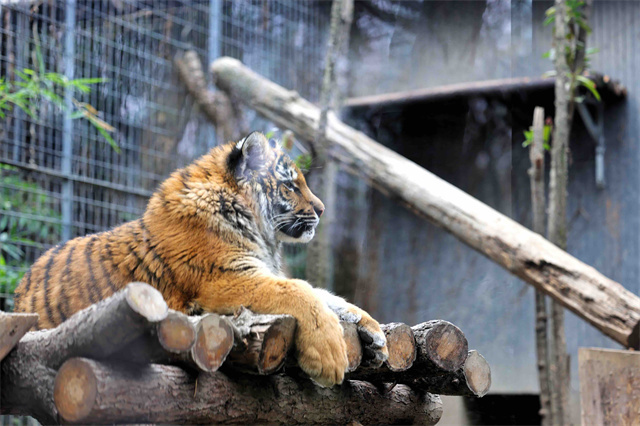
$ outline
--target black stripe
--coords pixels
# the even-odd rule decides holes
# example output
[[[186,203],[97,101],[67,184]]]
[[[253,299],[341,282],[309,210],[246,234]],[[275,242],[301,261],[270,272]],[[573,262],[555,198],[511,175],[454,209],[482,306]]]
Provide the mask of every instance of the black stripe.
[[[44,277],[43,281],[44,291],[44,305],[47,316],[50,323],[55,324],[53,316],[53,312],[51,308],[49,299],[50,293],[49,283],[50,279],[50,271],[53,265],[56,256],[62,247],[64,245],[60,244],[54,248],[50,255],[47,263],[45,267]]]
[[[91,250],[97,237],[93,236],[86,245],[84,253],[86,258],[87,264],[90,280],[88,287],[89,298],[92,304],[96,303],[101,299],[99,293],[96,298],[97,284],[94,273],[93,274],[91,255]]]
[[[23,279],[23,280],[27,280],[25,282],[25,288],[23,292],[25,295],[28,293],[31,285],[31,280],[32,268],[30,268],[25,275]]]
[[[65,263],[65,268],[62,275],[61,283],[60,296],[61,300],[58,306],[58,311],[59,315],[63,322],[67,319],[66,313],[70,313],[69,299],[66,294],[65,287],[70,281],[71,268],[71,264],[73,255],[76,245],[72,245],[69,250]]]
[[[108,261],[111,266],[110,270],[114,270],[114,265],[112,259],[107,259],[101,252],[99,255],[100,259],[100,263],[103,274],[105,276],[108,287],[109,286],[113,293],[117,292],[117,288],[114,284],[111,279],[111,274],[107,271],[106,264]],[[108,251],[108,242],[105,247]]]
[[[184,169],[180,171],[180,179],[182,184],[185,189],[188,189],[187,181],[191,178],[191,173],[186,169]]]

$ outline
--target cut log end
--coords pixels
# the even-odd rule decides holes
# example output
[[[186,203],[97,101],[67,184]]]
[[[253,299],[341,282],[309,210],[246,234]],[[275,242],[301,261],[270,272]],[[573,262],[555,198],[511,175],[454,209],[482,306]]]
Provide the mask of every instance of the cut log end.
[[[404,371],[410,368],[413,364],[416,358],[417,351],[415,339],[412,329],[408,325],[401,323],[392,323],[381,326],[385,334],[386,339],[389,352],[389,356],[386,362],[387,367],[394,372]]]
[[[191,350],[192,359],[200,370],[206,372],[214,372],[220,367],[227,357],[233,346],[234,336],[232,325],[224,318],[216,314],[207,314],[201,318],[198,325],[196,341]]]
[[[97,394],[97,380],[90,365],[84,359],[76,358],[72,358],[63,364],[58,373],[54,385],[54,401],[60,416],[68,422],[77,422],[87,417],[91,411],[96,400]]]
[[[421,324],[414,327],[413,330],[417,334],[420,330],[424,330],[421,334],[425,341],[421,348],[426,351],[427,358],[437,367],[445,371],[455,371],[463,365],[468,355],[468,342],[462,331],[458,327],[447,321],[438,320]]]
[[[290,350],[293,345],[296,325],[296,320],[292,317],[286,316],[276,320],[273,325],[267,329],[264,336],[257,367],[260,374],[271,374],[279,370],[283,365]]]
[[[466,378],[468,387],[476,396],[481,397],[485,395],[489,391],[491,384],[491,372],[489,364],[481,354],[474,350],[470,350],[463,369],[464,377]]]
[[[159,322],[166,318],[168,314],[168,307],[161,293],[156,289],[146,283],[138,282],[132,282],[126,286],[126,299],[131,309],[151,322]]]
[[[362,346],[359,337],[356,324],[350,323],[342,322],[343,330],[343,334],[347,347],[348,367],[346,372],[353,372],[359,367],[362,360],[363,354]]]
[[[159,341],[162,347],[169,352],[174,353],[181,353],[190,350],[194,345],[196,338],[196,331],[195,327],[185,314],[173,311],[168,314],[168,316],[158,326],[157,332]]]

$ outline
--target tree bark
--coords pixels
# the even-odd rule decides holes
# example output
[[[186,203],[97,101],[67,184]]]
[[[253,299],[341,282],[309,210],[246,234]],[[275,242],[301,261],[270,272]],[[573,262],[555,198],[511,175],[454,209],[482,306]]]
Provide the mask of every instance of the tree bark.
[[[386,194],[402,202],[419,216],[427,218],[523,280],[548,294],[608,336],[626,347],[640,348],[640,298],[623,287],[531,231],[420,167],[343,123],[330,113],[328,117],[327,140],[331,145],[330,155],[361,175]],[[313,140],[320,113],[317,108],[294,92],[289,91],[259,76],[233,58],[220,58],[213,63],[211,68],[218,86],[279,125],[291,129],[302,139]]]
[[[483,397],[489,391],[491,384],[491,373],[489,365],[482,355],[473,349],[469,354],[463,366],[454,372],[441,375],[418,377],[409,384],[412,388],[444,395]]]
[[[545,182],[544,121],[544,109],[537,106],[534,110],[533,125],[533,139],[530,149],[531,168],[529,170],[533,218],[533,231],[543,236],[545,229]],[[535,289],[535,303],[536,321],[535,325],[538,374],[540,390],[540,407],[541,425],[546,426],[553,424],[553,419],[551,415],[551,405],[549,367],[549,356],[548,352],[549,342],[547,323],[547,304],[545,294]]]
[[[63,365],[55,380],[54,400],[62,418],[69,423],[195,423],[268,423],[343,424],[356,420],[363,424],[434,424],[441,418],[442,406],[440,398],[429,394],[418,394],[402,384],[383,394],[368,383],[354,381],[328,389],[320,388],[307,380],[297,381],[290,377],[280,375],[264,376],[228,376],[220,372],[209,374],[192,375],[176,367],[150,364],[143,369],[137,367],[133,370],[123,365],[104,363],[82,358],[73,358]]]

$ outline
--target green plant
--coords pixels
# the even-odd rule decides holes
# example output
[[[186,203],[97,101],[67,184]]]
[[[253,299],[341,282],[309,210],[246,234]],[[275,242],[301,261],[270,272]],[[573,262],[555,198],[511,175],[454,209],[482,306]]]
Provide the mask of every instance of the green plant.
[[[24,272],[30,265],[22,246],[31,247],[42,250],[59,240],[61,232],[60,215],[52,205],[50,196],[39,188],[37,184],[24,179],[17,168],[0,163],[0,211],[5,212],[0,218],[0,293],[12,293],[20,281]],[[39,217],[48,217],[51,221],[41,221]]]
[[[545,124],[543,130],[543,146],[545,150],[550,150],[550,139],[552,130],[552,126],[549,124]],[[526,148],[533,142],[533,129],[523,131],[525,137],[525,141],[523,141],[522,146]]]
[[[311,170],[313,159],[312,155],[308,152],[304,152],[295,157],[294,161],[303,173],[306,174]],[[290,155],[295,145],[297,145],[302,150],[307,151],[303,147],[296,143],[295,137],[291,131],[287,130],[282,132],[281,141],[282,146]],[[264,134],[267,139],[274,137],[279,130],[278,128],[273,128]]]
[[[72,105],[67,105],[62,94],[66,91],[85,93],[91,92],[91,85],[107,81],[101,78],[87,78],[69,79],[60,73],[46,72],[41,53],[39,37],[34,24],[33,32],[35,49],[32,59],[36,69],[25,68],[14,72],[21,79],[17,81],[8,81],[4,78],[0,78],[0,118],[4,118],[7,112],[12,110],[14,106],[19,108],[34,120],[38,120],[38,109],[42,100],[47,100],[65,112],[69,112],[72,119],[82,118],[88,120],[109,143],[114,150],[119,153],[120,149],[110,134],[116,129],[98,117],[98,112],[92,105],[78,101],[76,98],[72,98]]]

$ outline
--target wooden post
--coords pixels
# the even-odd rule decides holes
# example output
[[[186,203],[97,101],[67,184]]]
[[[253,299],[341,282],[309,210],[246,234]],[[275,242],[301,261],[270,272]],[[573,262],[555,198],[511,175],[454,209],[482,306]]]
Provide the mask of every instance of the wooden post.
[[[631,351],[591,348],[580,348],[578,354],[582,424],[586,426],[613,425],[628,426],[637,425],[640,418],[640,353]]]
[[[529,170],[531,193],[533,224],[533,231],[541,235],[545,234],[546,201],[545,203],[545,162],[544,139],[544,109],[537,106],[534,110],[532,132],[533,130],[533,138],[530,148],[530,154],[531,166]],[[535,326],[537,361],[540,392],[540,407],[541,425],[546,426],[553,424],[550,391],[550,379],[549,375],[550,367],[548,351],[549,346],[547,306],[546,297],[542,291],[535,289]]]

